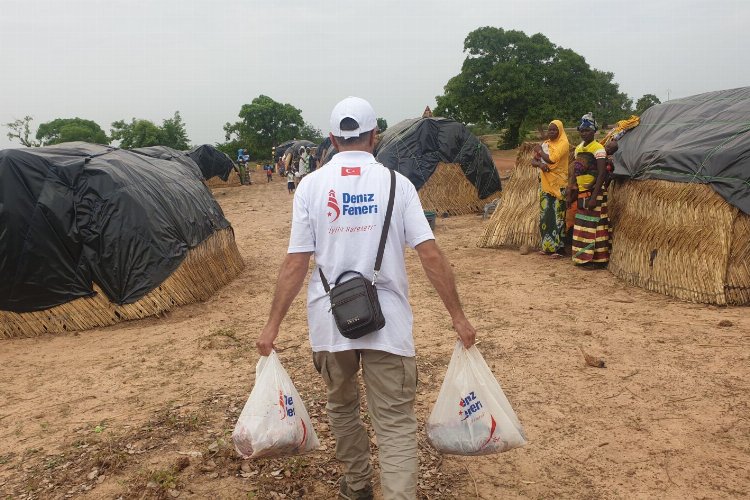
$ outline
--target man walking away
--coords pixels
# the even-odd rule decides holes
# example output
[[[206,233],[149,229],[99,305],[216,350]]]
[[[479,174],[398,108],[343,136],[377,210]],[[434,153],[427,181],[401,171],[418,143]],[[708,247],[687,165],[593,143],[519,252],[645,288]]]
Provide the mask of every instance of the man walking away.
[[[413,184],[403,175],[396,173],[395,199],[381,268],[377,281],[377,292],[386,321],[382,329],[356,339],[345,338],[339,332],[330,310],[330,303],[317,269],[313,271],[308,288],[308,325],[314,365],[326,384],[329,422],[336,439],[336,457],[343,463],[344,473],[340,483],[339,497],[346,499],[371,499],[372,494],[369,438],[359,415],[360,397],[357,376],[361,366],[371,421],[377,435],[383,496],[387,499],[416,499],[418,461],[417,450],[417,422],[414,410],[417,374],[404,254],[406,244],[415,249],[427,276],[445,305],[459,338],[466,347],[473,345],[476,333],[461,307],[450,264],[437,245]],[[304,282],[310,257],[314,255],[316,265],[331,282],[344,271],[358,271],[371,280],[390,190],[390,172],[372,156],[375,141],[376,115],[368,101],[350,96],[338,103],[330,116],[331,140],[339,152],[326,166],[305,177],[295,192],[291,232],[288,253],[281,267],[268,320],[256,343],[260,355],[271,354],[281,322]]]

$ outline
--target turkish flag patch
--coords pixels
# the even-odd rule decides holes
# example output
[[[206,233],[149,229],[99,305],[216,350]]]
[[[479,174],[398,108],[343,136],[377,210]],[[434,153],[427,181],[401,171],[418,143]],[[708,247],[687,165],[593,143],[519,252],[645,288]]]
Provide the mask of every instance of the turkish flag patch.
[[[361,167],[341,167],[341,176],[359,176],[361,173]]]

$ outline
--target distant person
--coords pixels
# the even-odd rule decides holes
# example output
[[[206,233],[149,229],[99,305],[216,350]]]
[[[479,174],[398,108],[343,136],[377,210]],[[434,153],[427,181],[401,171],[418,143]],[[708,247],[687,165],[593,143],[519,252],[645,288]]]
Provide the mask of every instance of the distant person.
[[[606,182],[607,176],[606,159],[607,155],[604,146],[593,139],[598,128],[591,112],[582,117],[578,128],[582,141],[576,148],[574,166],[570,171],[568,202],[575,205],[572,245],[572,262],[585,269],[605,268],[609,260],[610,241],[607,205],[607,189]]]
[[[299,158],[298,169],[302,174],[303,176],[309,173],[309,156],[307,151],[304,147],[300,147],[299,152]]]
[[[269,184],[272,180],[273,175],[273,171],[270,165],[265,165],[264,168],[266,172],[267,177],[267,181]]]
[[[287,179],[287,185],[289,193],[292,194],[294,193],[296,186],[295,181],[295,177],[294,172],[290,170],[291,171],[288,171],[286,175]]]
[[[317,148],[312,148],[312,149],[308,147],[307,149],[309,166],[309,174],[317,169],[317,165],[318,159],[316,156],[317,152]]]
[[[538,144],[534,147],[535,157],[531,164],[540,169],[540,186],[539,191],[540,213],[541,253],[557,259],[564,254],[566,227],[566,201],[565,190],[568,178],[569,143],[562,122],[554,119],[548,126],[547,139],[543,144]]]
[[[426,106],[424,111],[423,112],[422,118],[434,117],[433,116],[433,114],[431,108],[428,106]]]
[[[295,169],[294,173],[295,185],[296,186],[298,186],[302,178],[302,175],[299,169]]]

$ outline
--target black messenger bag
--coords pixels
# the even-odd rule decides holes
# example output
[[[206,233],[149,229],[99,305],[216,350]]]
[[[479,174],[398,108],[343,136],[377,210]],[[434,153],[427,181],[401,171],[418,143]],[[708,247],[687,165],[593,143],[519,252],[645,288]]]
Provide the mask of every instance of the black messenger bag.
[[[356,271],[345,271],[338,276],[331,289],[320,267],[318,269],[324,288],[330,299],[332,312],[338,329],[343,336],[350,339],[356,339],[373,332],[382,329],[385,325],[385,320],[379,302],[375,284],[382,260],[394,202],[395,188],[395,172],[389,169],[391,178],[390,191],[385,220],[380,239],[372,282]],[[341,282],[341,278],[348,274],[356,275]]]

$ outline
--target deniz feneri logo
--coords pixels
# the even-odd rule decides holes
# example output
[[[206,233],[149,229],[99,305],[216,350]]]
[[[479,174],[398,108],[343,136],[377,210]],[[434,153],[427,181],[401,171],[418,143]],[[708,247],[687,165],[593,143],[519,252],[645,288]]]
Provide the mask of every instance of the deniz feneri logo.
[[[279,405],[281,409],[281,420],[283,420],[287,417],[295,417],[295,412],[293,398],[290,396],[285,395],[282,391],[279,391]]]
[[[475,394],[473,390],[464,397],[459,400],[459,409],[458,414],[461,418],[461,422],[473,416],[478,416],[477,413],[483,408],[482,403]],[[491,421],[489,435],[486,441],[482,445],[480,449],[485,447],[492,441],[496,441],[501,438],[499,436],[495,437],[494,435],[497,428],[497,424],[495,418],[490,414]]]
[[[465,420],[473,415],[482,408],[482,404],[480,400],[476,397],[474,391],[471,391],[468,395],[460,399],[459,404],[460,408],[458,414],[462,416],[461,420]]]
[[[342,215],[354,216],[378,213],[378,206],[375,202],[373,193],[357,194],[353,194],[346,192],[342,193],[342,204],[340,207],[335,190],[331,189],[328,193],[327,208],[328,208],[327,215],[330,223],[334,222]]]

